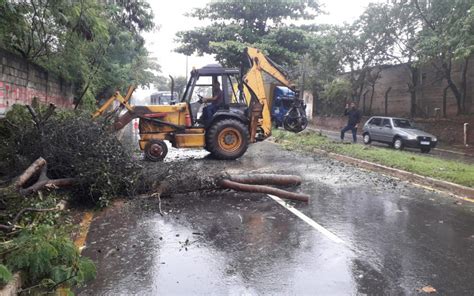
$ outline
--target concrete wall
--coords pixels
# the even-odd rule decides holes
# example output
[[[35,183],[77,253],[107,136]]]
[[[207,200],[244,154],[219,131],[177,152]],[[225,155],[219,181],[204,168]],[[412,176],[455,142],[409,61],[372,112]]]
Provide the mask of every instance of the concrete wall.
[[[372,115],[384,115],[385,111],[385,93],[390,86],[392,88],[388,96],[387,112],[391,116],[403,116],[405,117],[410,115],[410,94],[408,91],[408,82],[411,80],[408,67],[403,65],[385,66],[381,72],[376,84],[372,106]],[[442,114],[443,106],[443,89],[447,86],[446,82],[432,65],[420,66],[417,77],[418,79],[418,86],[416,90],[417,98],[416,103],[418,116],[427,117],[432,117],[436,116],[435,109],[439,109],[440,114]],[[466,106],[469,113],[474,113],[474,107],[472,103],[474,100],[474,57],[471,57],[467,74],[467,89]],[[456,115],[457,111],[456,99],[449,88],[447,94],[447,115],[452,116]],[[459,85],[461,74],[461,65],[457,63],[453,65],[453,71],[452,76],[457,85]],[[371,90],[366,94],[365,104],[367,112],[369,108]],[[363,110],[364,100],[365,99],[361,98],[360,105],[360,109]]]
[[[32,63],[26,61],[20,57],[0,49],[0,117],[4,115],[10,106],[14,104],[29,104],[35,96],[41,103],[54,103],[57,107],[70,108],[73,104],[73,88],[71,84],[49,73],[43,68]]]

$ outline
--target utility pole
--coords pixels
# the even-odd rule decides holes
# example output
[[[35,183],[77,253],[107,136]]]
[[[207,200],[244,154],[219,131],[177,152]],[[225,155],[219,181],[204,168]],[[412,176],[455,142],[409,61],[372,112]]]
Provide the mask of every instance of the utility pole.
[[[188,81],[188,57],[186,54],[186,81]]]
[[[309,58],[308,54],[305,54],[302,59],[301,64],[302,80],[302,84],[300,90],[300,99],[303,99],[304,95],[305,85],[306,74],[307,68],[306,69],[308,61],[309,63]]]

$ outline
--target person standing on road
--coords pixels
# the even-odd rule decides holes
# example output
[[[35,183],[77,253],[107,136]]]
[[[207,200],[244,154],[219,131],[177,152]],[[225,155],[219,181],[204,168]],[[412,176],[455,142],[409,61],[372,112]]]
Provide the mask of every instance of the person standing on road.
[[[356,143],[357,141],[357,129],[361,119],[361,114],[356,105],[354,101],[350,103],[350,107],[349,109],[349,104],[346,104],[345,109],[344,115],[349,117],[348,118],[348,122],[346,126],[341,130],[341,141],[345,140],[344,139],[345,132],[351,130],[353,138],[353,142]]]

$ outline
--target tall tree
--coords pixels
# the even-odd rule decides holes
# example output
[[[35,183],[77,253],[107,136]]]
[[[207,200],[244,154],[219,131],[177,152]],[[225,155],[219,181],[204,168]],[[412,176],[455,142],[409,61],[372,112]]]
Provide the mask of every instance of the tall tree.
[[[455,0],[451,1],[437,0],[412,0],[411,4],[418,14],[418,17],[423,21],[423,26],[420,37],[418,57],[423,62],[429,62],[437,69],[447,83],[447,87],[450,89],[456,100],[457,106],[457,113],[462,114],[467,112],[466,107],[467,73],[469,58],[474,51],[474,4],[472,0]],[[453,75],[453,66],[456,62],[461,64],[461,76],[457,82]]]
[[[94,104],[96,95],[107,88],[125,88],[129,83],[146,84],[151,82],[159,68],[156,62],[148,58],[141,32],[153,29],[153,15],[149,5],[145,0],[130,1],[122,0],[111,3],[92,0],[69,1],[53,0],[40,0],[12,1],[0,0],[0,46],[38,64],[74,83],[77,88],[77,104],[85,97],[90,104]]]
[[[342,26],[339,30],[339,41],[342,54],[342,61],[344,68],[349,71],[348,76],[352,86],[352,101],[360,102],[368,77],[370,84],[375,84],[380,75],[373,76],[369,75],[372,67],[385,63],[390,59],[388,52],[390,45],[390,39],[385,29],[381,24],[386,24],[390,18],[386,4],[370,4],[360,17],[353,24]]]
[[[422,27],[422,21],[419,17],[418,13],[411,3],[404,0],[392,1],[392,5],[387,5],[389,10],[390,17],[384,25],[384,27],[391,39],[391,46],[389,55],[395,63],[400,64],[406,69],[409,75],[407,83],[407,90],[410,95],[410,114],[412,118],[417,115],[417,95],[418,78],[419,74],[417,60],[418,50],[417,46],[420,38],[419,33]]]
[[[298,55],[304,53],[309,46],[306,32],[297,26],[287,24],[289,20],[313,19],[319,12],[319,6],[315,0],[288,1],[284,0],[265,0],[259,1],[245,0],[212,1],[203,8],[195,9],[189,16],[204,20],[211,20],[211,25],[177,33],[177,40],[182,44],[177,48],[178,52],[188,55],[195,54],[208,54],[215,55],[218,61],[228,66],[239,66],[242,50],[247,46],[252,46],[260,48],[268,53],[278,63],[290,65],[294,65],[298,59]]]

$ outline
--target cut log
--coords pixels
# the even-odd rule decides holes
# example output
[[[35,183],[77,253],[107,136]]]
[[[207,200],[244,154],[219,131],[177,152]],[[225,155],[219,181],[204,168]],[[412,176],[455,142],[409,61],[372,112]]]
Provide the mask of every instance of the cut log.
[[[229,175],[228,179],[235,182],[247,184],[264,185],[290,186],[296,186],[302,183],[301,177],[293,175],[286,175],[264,174],[251,174],[249,175]]]
[[[44,166],[46,165],[46,161],[44,158],[40,157],[31,164],[17,179],[14,185],[16,189],[19,189],[24,186],[25,183],[34,175],[41,171]]]
[[[249,192],[270,194],[275,195],[281,198],[307,202],[309,201],[309,196],[305,194],[296,193],[287,191],[280,189],[267,186],[259,185],[254,185],[244,184],[236,182],[227,179],[223,179],[219,181],[219,186],[223,188],[239,191]]]
[[[47,174],[47,163],[44,158],[40,157],[27,168],[16,180],[14,184],[15,189],[22,195],[25,196],[39,191],[43,189],[53,189],[72,186],[78,183],[78,179],[74,178],[48,179]],[[36,182],[32,185],[26,188],[22,188],[34,175],[38,175]]]
[[[36,192],[43,189],[53,189],[73,186],[79,182],[76,178],[63,178],[61,179],[48,179],[39,181],[27,188],[23,189],[19,189],[20,194],[25,196]]]

